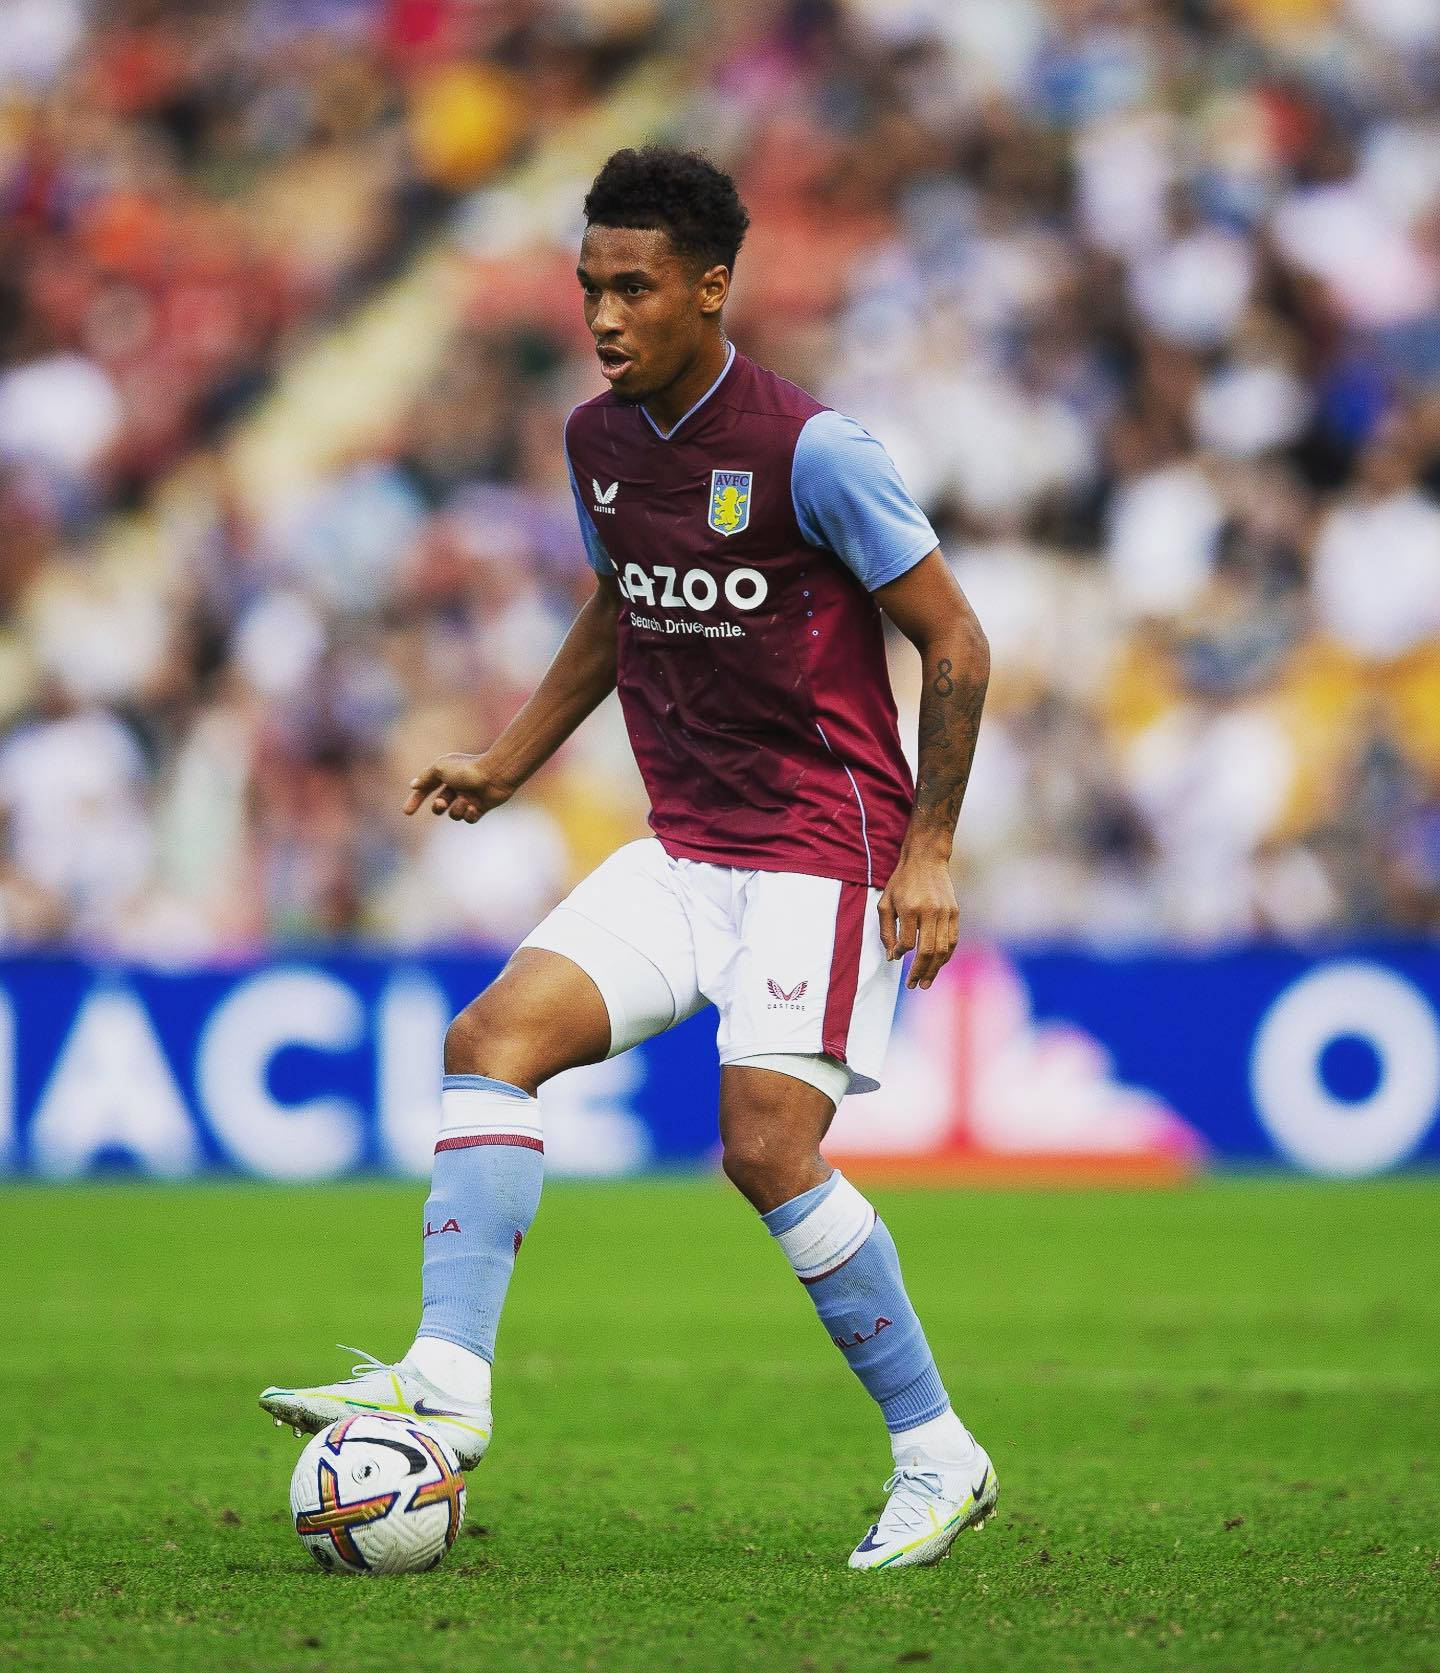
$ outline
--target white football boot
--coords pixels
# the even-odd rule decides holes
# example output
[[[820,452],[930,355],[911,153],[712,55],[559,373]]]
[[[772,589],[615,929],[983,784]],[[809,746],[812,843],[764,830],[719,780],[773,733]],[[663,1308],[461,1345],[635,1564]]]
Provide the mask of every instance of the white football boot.
[[[848,1558],[851,1569],[870,1570],[935,1564],[945,1556],[960,1533],[970,1527],[978,1531],[993,1512],[998,1496],[998,1483],[988,1455],[977,1444],[974,1463],[966,1467],[899,1467],[885,1484],[889,1499],[880,1517]]]
[[[358,1357],[350,1378],[332,1384],[303,1388],[269,1387],[259,1397],[259,1405],[273,1417],[277,1426],[290,1424],[298,1435],[318,1432],[341,1418],[368,1413],[392,1414],[414,1419],[435,1430],[450,1444],[463,1470],[473,1469],[488,1449],[492,1426],[491,1405],[455,1400],[410,1363],[387,1364],[357,1350],[344,1349]]]

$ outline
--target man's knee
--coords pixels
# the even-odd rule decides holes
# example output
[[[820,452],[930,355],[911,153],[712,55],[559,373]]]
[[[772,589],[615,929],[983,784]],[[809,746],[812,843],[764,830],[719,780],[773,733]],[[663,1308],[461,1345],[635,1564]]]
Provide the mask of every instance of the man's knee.
[[[766,1189],[776,1171],[777,1159],[775,1149],[762,1133],[748,1130],[728,1136],[724,1144],[722,1154],[722,1167],[728,1179],[752,1202],[759,1196],[767,1194]]]
[[[450,1024],[445,1037],[444,1064],[446,1074],[476,1074],[531,1088],[542,1075],[532,1026],[509,1002],[502,988],[497,985],[486,990],[462,1010]]]
[[[743,1096],[733,1095],[727,1100],[722,1119],[722,1166],[728,1179],[763,1213],[827,1178],[829,1171],[818,1150],[826,1123],[818,1105],[812,1109],[811,1089],[780,1075],[754,1071],[744,1081]]]
[[[831,1170],[813,1145],[775,1140],[763,1134],[751,1132],[727,1138],[723,1148],[722,1165],[726,1176],[760,1213],[766,1213],[824,1181]]]
[[[446,1074],[479,1074],[534,1091],[541,1082],[567,1069],[602,1059],[610,1046],[610,1019],[602,996],[590,978],[568,959],[540,949],[521,947],[495,982],[473,1001],[451,1023],[444,1042]]]

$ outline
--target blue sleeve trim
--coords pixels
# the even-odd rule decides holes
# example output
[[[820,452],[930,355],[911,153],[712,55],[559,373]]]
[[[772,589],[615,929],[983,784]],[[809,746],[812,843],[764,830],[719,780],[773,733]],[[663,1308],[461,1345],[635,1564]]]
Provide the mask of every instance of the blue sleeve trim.
[[[826,409],[808,420],[797,439],[792,466],[792,498],[797,522],[807,542],[834,553],[871,592],[902,576],[939,545],[934,529],[909,494],[885,448],[860,425],[844,415]]]
[[[598,574],[604,576],[614,574],[614,565],[605,549],[583,500],[573,467],[570,461],[567,446],[565,451],[567,471],[575,503],[582,540],[590,566]]]
[[[907,573],[938,547],[938,539],[932,531],[920,544],[867,581],[868,590],[875,592]]]

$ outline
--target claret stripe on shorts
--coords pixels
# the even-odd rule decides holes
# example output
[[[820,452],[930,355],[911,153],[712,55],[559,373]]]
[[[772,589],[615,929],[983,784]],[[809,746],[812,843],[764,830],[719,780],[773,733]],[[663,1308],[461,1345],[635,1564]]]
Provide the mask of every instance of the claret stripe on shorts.
[[[843,1063],[847,1061],[848,1036],[857,992],[865,919],[869,907],[868,890],[863,884],[842,882],[839,886],[835,933],[827,996],[822,1027],[822,1052]]]

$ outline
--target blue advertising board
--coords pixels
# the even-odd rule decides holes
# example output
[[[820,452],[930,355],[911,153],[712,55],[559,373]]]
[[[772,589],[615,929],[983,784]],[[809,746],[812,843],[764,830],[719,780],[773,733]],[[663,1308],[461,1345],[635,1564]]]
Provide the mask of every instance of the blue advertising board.
[[[1162,1177],[1228,1161],[1352,1177],[1440,1159],[1440,947],[1410,942],[1312,952],[1258,947],[1205,956],[962,949],[930,992],[903,997],[882,1091],[843,1103],[829,1148],[847,1161],[954,1177],[1034,1168]],[[0,961],[0,1171],[59,1178],[118,1168],[164,1178],[220,1170],[271,1178],[318,1179],[366,1169],[423,1175],[434,1143],[442,1043],[448,1019],[498,971],[496,957],[369,957],[357,953],[177,971],[49,958]],[[542,1097],[548,1168],[565,1174],[600,1175],[714,1161],[716,1085],[713,1011],[619,1058],[556,1078]]]

